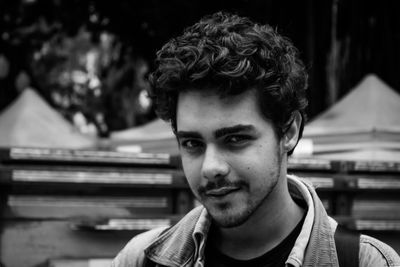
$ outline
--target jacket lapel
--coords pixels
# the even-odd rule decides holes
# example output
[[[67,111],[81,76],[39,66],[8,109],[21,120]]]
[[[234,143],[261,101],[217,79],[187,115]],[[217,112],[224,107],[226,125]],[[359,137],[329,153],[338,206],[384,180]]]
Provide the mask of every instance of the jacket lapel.
[[[306,249],[305,254],[304,266],[338,266],[338,262],[336,252],[333,230],[330,223],[329,218],[326,212],[322,203],[317,195],[315,191],[310,185],[306,184],[311,194],[313,200],[314,206],[314,213],[315,215],[309,243]]]
[[[197,249],[198,243],[197,245],[194,239],[193,234],[198,225],[199,219],[203,213],[204,207],[197,207],[189,213],[180,221],[155,240],[150,246],[145,249],[145,256],[154,262],[164,266],[186,266],[192,261]]]

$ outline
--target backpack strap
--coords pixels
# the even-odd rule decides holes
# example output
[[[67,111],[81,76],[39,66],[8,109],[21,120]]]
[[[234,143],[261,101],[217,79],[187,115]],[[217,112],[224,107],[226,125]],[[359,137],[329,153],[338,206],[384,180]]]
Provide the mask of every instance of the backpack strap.
[[[360,233],[356,231],[348,229],[338,224],[334,236],[335,242],[338,259],[340,267],[350,267],[359,266],[359,257],[360,237]]]

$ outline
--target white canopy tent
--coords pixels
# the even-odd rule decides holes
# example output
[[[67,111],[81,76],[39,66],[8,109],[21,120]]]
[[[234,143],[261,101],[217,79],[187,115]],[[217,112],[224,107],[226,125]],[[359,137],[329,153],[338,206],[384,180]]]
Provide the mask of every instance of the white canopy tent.
[[[148,140],[165,139],[169,139],[174,138],[170,125],[160,119],[156,119],[152,121],[140,126],[129,129],[113,132],[111,135],[111,139],[116,140],[124,141],[137,140]]]
[[[138,152],[163,153],[178,154],[178,148],[176,139],[169,124],[160,119],[156,119],[143,125],[124,130],[111,133],[109,142],[109,146],[114,149],[122,151]]]
[[[345,160],[369,160],[400,161],[400,95],[391,88],[376,76],[371,74],[366,76],[360,83],[337,103],[306,125],[303,136],[303,140],[296,149],[295,154],[305,150],[312,151],[312,156],[332,159]],[[308,144],[309,148],[305,149]]]
[[[73,149],[82,148],[93,148],[96,144],[96,139],[79,133],[67,120],[47,103],[33,89],[25,89],[18,98],[5,109],[0,115],[0,147],[34,147],[57,148],[69,148]]]

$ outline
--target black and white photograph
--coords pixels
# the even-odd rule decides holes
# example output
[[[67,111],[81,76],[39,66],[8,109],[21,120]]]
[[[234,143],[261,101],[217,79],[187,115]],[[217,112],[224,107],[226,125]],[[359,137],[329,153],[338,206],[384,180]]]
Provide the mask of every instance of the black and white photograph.
[[[0,267],[320,267],[400,267],[400,1],[326,0],[233,0],[229,1],[191,0],[0,0]]]

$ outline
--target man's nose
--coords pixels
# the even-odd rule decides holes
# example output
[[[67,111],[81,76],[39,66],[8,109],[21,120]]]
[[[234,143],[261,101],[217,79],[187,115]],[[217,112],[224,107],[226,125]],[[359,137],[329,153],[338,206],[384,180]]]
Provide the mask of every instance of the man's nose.
[[[229,165],[226,161],[225,156],[213,145],[208,145],[205,152],[201,171],[202,177],[203,177],[210,180],[224,177],[229,173],[229,169],[230,169]]]

